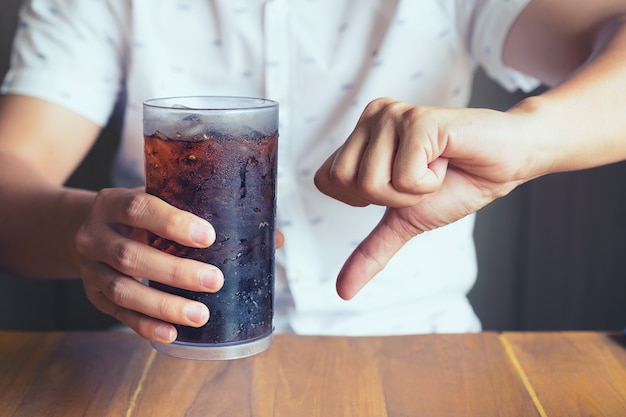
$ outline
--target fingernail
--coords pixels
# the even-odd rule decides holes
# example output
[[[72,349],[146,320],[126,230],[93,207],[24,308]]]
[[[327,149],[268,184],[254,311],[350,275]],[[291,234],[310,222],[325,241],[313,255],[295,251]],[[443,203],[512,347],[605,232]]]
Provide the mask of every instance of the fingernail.
[[[209,317],[209,313],[208,309],[205,305],[194,303],[190,303],[192,304],[187,304],[184,308],[184,313],[186,318],[190,321],[199,325],[203,325],[207,322]]]
[[[157,340],[162,342],[169,343],[175,340],[176,336],[176,331],[171,326],[167,325],[160,325],[155,328],[154,333]]]
[[[218,270],[212,269],[203,269],[200,274],[200,282],[203,287],[209,290],[216,291],[220,286],[220,274]]]
[[[213,227],[208,223],[198,223],[193,224],[191,228],[191,237],[193,241],[199,245],[205,246],[209,246],[213,242],[215,237]]]

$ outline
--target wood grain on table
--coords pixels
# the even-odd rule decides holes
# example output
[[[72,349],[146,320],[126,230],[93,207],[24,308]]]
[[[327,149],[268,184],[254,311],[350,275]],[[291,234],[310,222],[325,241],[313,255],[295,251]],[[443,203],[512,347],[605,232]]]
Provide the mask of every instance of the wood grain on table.
[[[539,405],[538,410],[545,416],[561,416],[576,417],[580,416],[617,417],[626,417],[626,336],[622,334],[611,334],[587,332],[546,332],[542,333],[504,333],[502,337],[505,345],[510,346],[521,368],[521,374],[526,376]]]
[[[539,416],[538,411],[496,333],[456,335],[426,335],[352,338],[344,337],[277,335],[273,347],[257,356],[233,361],[191,361],[171,358],[155,352],[146,341],[133,334],[123,333],[34,333],[0,332],[0,416],[230,416],[482,416]]]

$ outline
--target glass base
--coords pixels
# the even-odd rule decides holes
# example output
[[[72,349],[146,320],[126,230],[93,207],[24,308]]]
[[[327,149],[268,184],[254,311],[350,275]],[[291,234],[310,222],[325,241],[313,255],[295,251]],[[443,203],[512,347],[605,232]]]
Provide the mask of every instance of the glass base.
[[[176,358],[196,360],[228,360],[244,358],[260,353],[268,349],[273,344],[273,331],[271,333],[256,339],[239,343],[227,344],[207,344],[183,342],[174,342],[167,344],[151,342],[151,345],[159,352]]]

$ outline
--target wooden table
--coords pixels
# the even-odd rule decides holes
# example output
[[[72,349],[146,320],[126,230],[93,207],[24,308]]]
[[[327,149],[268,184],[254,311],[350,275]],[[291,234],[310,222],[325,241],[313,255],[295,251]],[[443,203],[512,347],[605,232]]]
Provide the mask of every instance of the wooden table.
[[[626,416],[626,337],[621,334],[587,333],[488,333],[457,335],[427,335],[357,338],[278,335],[269,351],[241,360],[209,362],[174,359],[155,352],[146,341],[131,333],[38,333],[0,332],[0,416],[91,416],[129,417],[134,416],[255,416],[399,416],[516,416]]]

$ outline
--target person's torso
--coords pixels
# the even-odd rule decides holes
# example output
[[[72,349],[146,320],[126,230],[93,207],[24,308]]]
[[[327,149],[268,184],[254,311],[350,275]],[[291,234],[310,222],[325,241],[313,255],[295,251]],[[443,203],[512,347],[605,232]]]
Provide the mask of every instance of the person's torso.
[[[356,245],[376,224],[383,212],[381,207],[352,208],[323,196],[313,185],[313,175],[324,159],[346,140],[367,103],[375,98],[385,96],[417,104],[443,106],[464,106],[468,100],[474,64],[457,32],[454,20],[441,1],[336,0],[175,2],[147,0],[134,0],[129,66],[126,124],[116,167],[118,185],[133,186],[143,184],[141,114],[143,101],[149,98],[188,95],[233,95],[266,97],[280,103],[278,206],[278,226],[287,238],[278,260],[285,266],[298,314],[308,317],[298,331],[328,332],[338,313],[347,314],[375,309],[397,309],[396,317],[405,315],[401,310],[419,300],[437,300],[438,296],[464,295],[473,283],[475,272],[471,218],[445,230],[429,233],[410,243],[392,262],[356,299],[347,303],[336,296],[334,281],[341,265]],[[360,326],[369,326],[375,333],[400,331],[407,323],[375,323],[362,318]],[[329,322],[311,320],[309,316],[327,313]],[[346,333],[348,324],[339,330]]]

